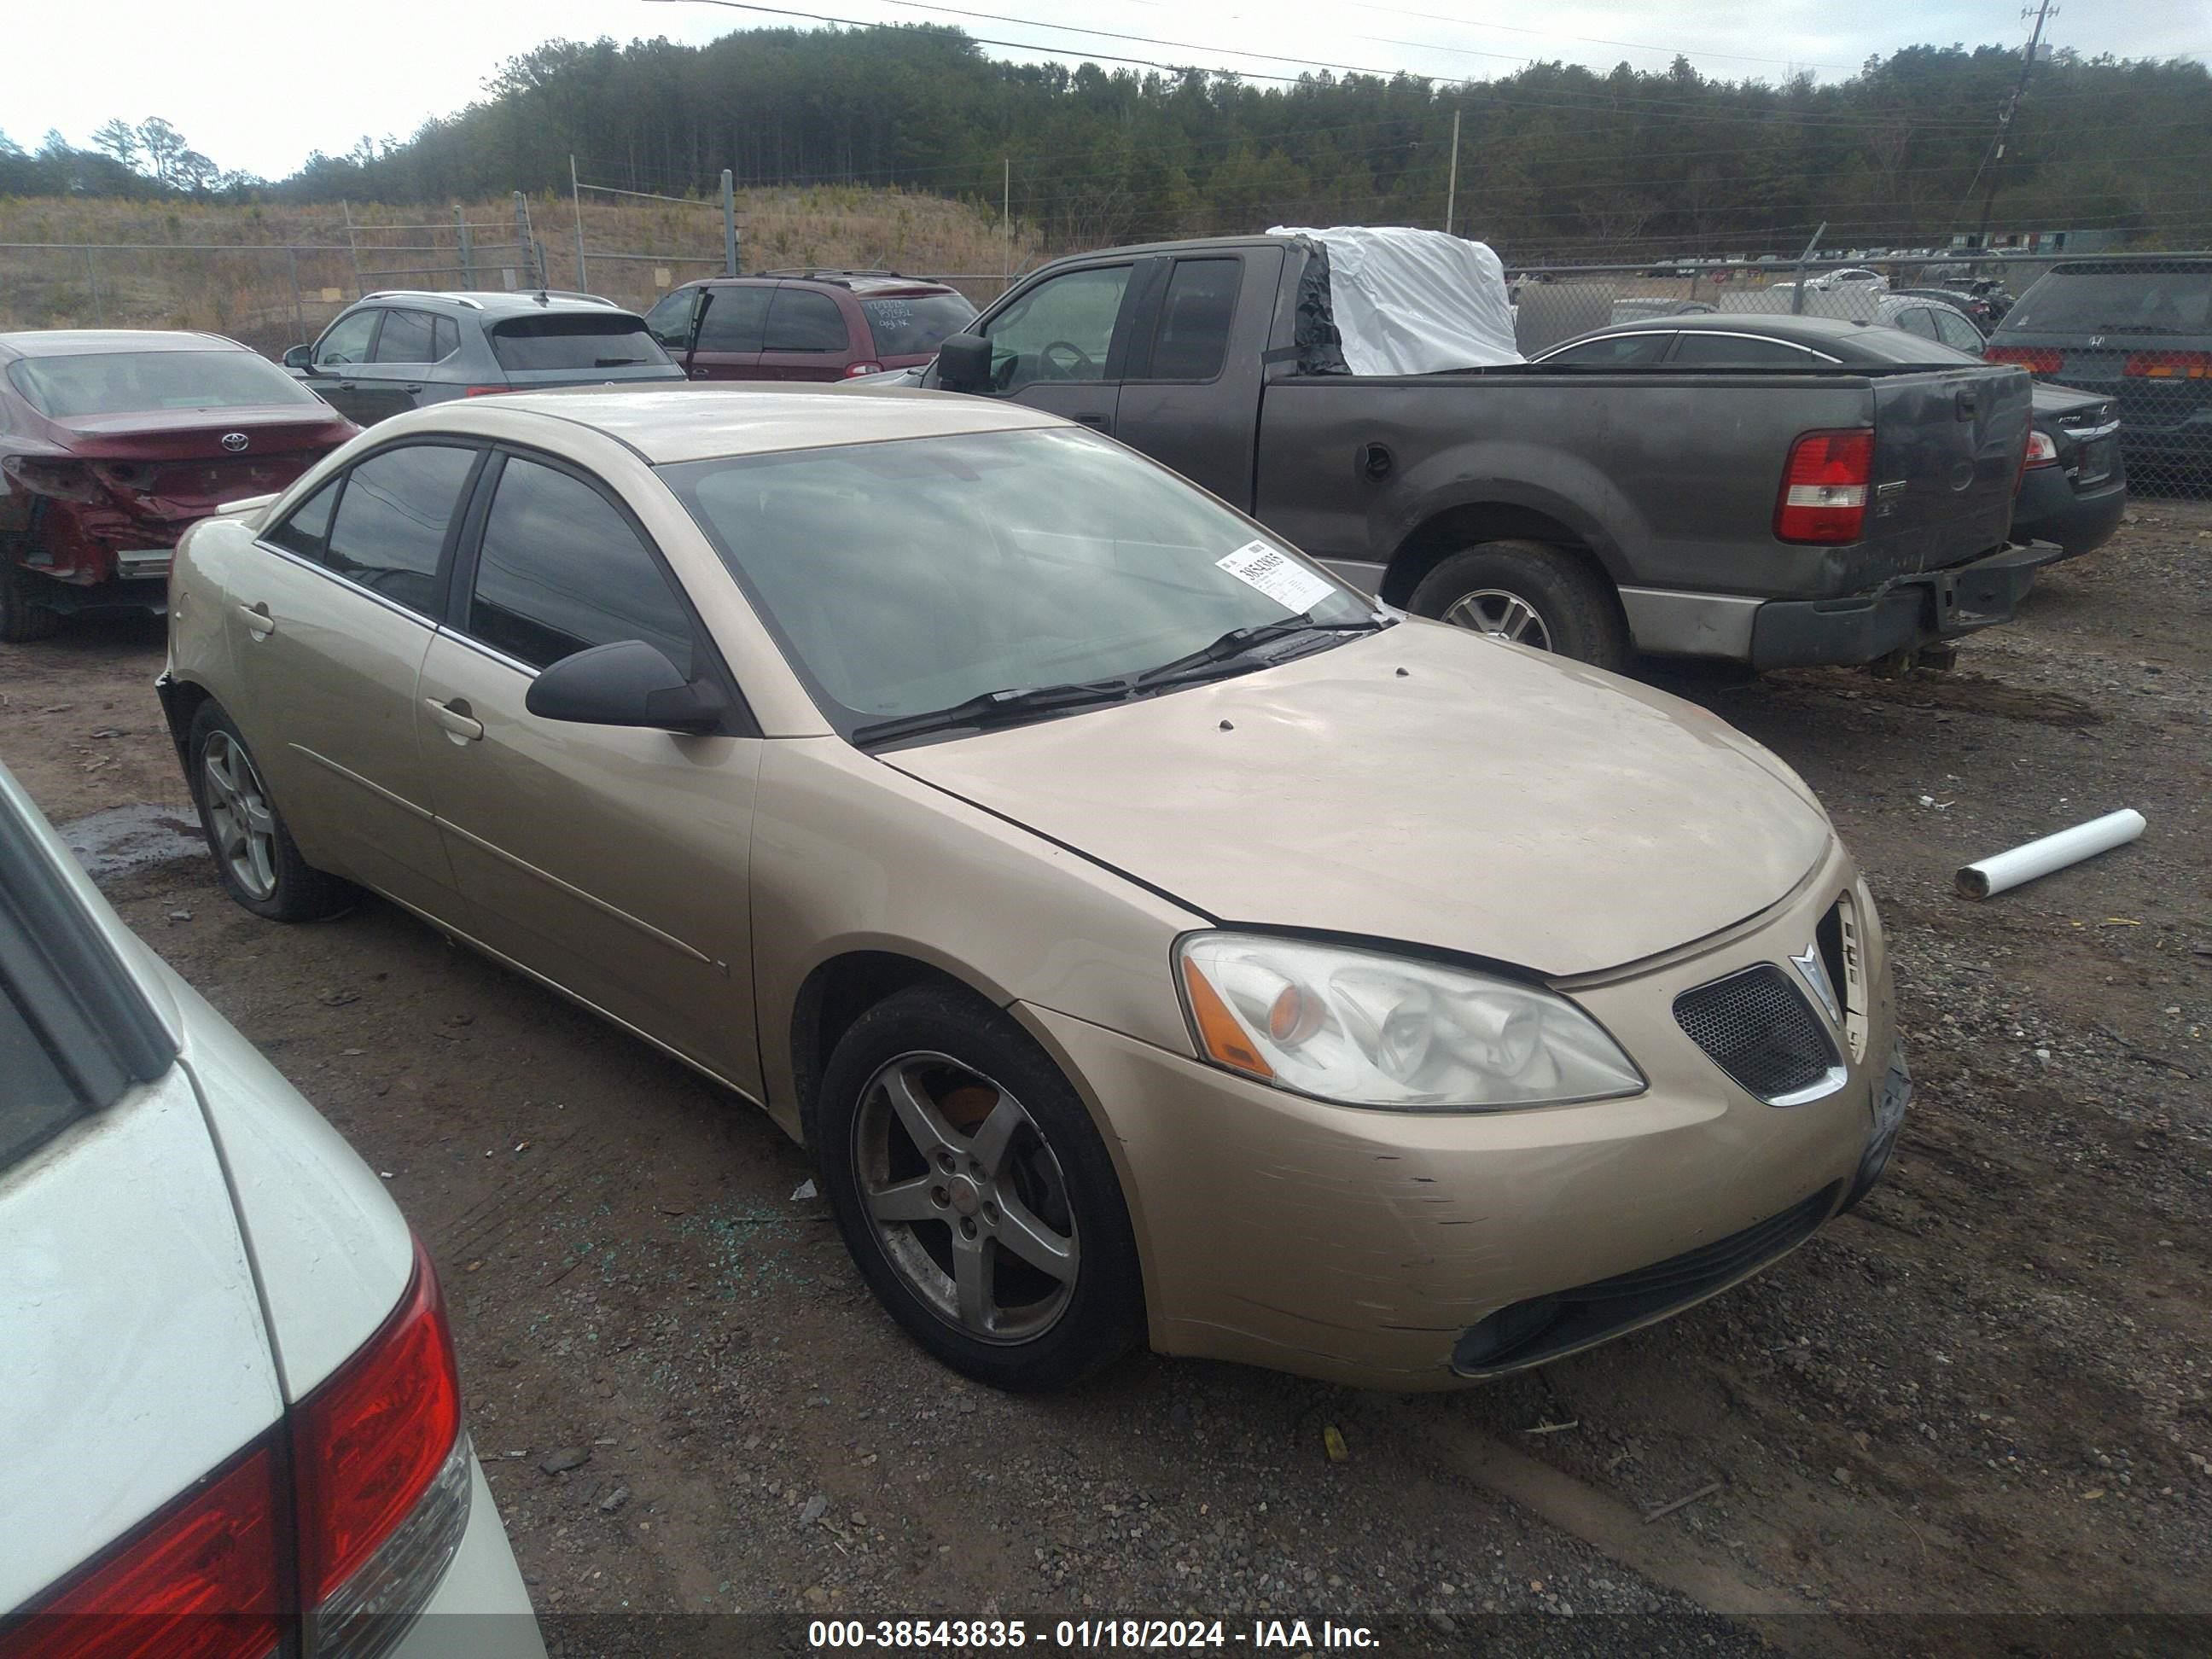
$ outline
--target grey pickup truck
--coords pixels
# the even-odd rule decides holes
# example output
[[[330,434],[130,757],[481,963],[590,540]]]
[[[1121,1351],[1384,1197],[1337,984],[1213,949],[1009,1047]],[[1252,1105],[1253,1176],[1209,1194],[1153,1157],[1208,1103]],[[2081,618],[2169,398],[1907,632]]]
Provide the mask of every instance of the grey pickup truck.
[[[1326,251],[1313,239],[1289,234],[1135,246],[1066,258],[1031,274],[941,350],[919,384],[1016,400],[1070,416],[1158,459],[1390,604],[1617,669],[1636,652],[1733,659],[1759,667],[1906,661],[1939,641],[2006,619],[2057,548],[2006,546],[2029,430],[2032,382],[2016,368],[1848,366],[1770,341],[1689,333],[1658,363],[1504,366],[1394,377],[1349,374],[1332,316]]]

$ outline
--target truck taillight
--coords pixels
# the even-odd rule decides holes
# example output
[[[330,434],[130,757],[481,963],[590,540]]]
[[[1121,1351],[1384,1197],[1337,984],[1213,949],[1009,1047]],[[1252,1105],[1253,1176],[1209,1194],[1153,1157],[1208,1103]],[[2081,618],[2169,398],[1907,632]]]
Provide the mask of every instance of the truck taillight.
[[[1775,515],[1774,533],[1780,541],[1799,544],[1829,544],[1856,541],[1861,534],[1870,488],[1875,434],[1869,428],[1810,432],[1799,437],[1791,447]]]
[[[511,388],[505,386],[469,386],[464,389],[463,397],[469,398],[508,393]]]
[[[2054,440],[2045,433],[2032,430],[2027,440],[2025,465],[2028,469],[2057,465],[2058,456]]]
[[[413,1276],[404,1298],[376,1334],[272,1430],[0,1630],[0,1659],[270,1659],[304,1610],[318,1659],[374,1659],[398,1642],[445,1574],[466,1528],[475,1472],[462,1425],[456,1368],[434,1272],[418,1241]]]
[[[1984,352],[1985,361],[1997,364],[2016,365],[2026,368],[2034,376],[2056,374],[2063,366],[2063,352],[2058,348],[1990,346]]]
[[[2162,350],[2130,352],[2124,362],[2123,374],[2129,378],[2193,380],[2212,378],[2212,353]]]
[[[843,372],[845,378],[860,378],[884,373],[884,365],[878,362],[870,361],[860,361],[848,365]]]

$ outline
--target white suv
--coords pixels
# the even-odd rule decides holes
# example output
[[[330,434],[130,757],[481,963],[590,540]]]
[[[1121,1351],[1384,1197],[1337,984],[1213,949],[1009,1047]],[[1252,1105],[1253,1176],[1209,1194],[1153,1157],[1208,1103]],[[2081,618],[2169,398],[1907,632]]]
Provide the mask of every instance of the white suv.
[[[12,1659],[145,1653],[204,1659],[376,1658],[543,1659],[544,1647],[506,1535],[465,1432],[452,1345],[430,1261],[374,1173],[251,1046],[120,923],[5,769],[0,767],[0,1648]]]

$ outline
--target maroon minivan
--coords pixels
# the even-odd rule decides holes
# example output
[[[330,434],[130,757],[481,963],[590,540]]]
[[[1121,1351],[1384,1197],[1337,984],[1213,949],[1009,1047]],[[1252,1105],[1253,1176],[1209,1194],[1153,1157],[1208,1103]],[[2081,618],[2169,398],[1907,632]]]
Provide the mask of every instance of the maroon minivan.
[[[647,313],[647,325],[661,345],[696,380],[836,380],[923,365],[933,360],[942,340],[963,330],[979,313],[964,295],[943,283],[904,276],[892,270],[771,270],[756,276],[700,279],[672,290]]]

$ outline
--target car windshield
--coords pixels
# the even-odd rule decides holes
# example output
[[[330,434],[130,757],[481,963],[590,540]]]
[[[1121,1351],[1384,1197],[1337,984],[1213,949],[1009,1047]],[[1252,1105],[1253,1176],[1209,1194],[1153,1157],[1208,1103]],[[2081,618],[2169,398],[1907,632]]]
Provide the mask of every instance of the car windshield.
[[[863,299],[861,303],[871,329],[876,353],[880,357],[933,354],[945,338],[959,332],[979,314],[975,306],[957,291],[938,294]]]
[[[2034,284],[2004,319],[2002,332],[2041,331],[2066,333],[2134,332],[2189,334],[2212,334],[2212,264],[2174,269],[2056,270]]]
[[[245,349],[196,350],[88,353],[25,358],[10,364],[8,373],[15,388],[40,413],[56,419],[153,411],[320,404],[315,395],[273,364]]]
[[[748,593],[830,720],[842,730],[947,708],[984,693],[1127,678],[1199,651],[1232,632],[1309,615],[1319,627],[1358,626],[1374,615],[1370,605],[1244,519],[1156,465],[1086,433],[1032,429],[926,438],[672,465],[659,470]]]
[[[493,354],[501,368],[509,371],[577,371],[598,368],[671,364],[672,361],[648,331],[643,319],[631,314],[580,313],[526,317],[498,323],[490,332]]]

